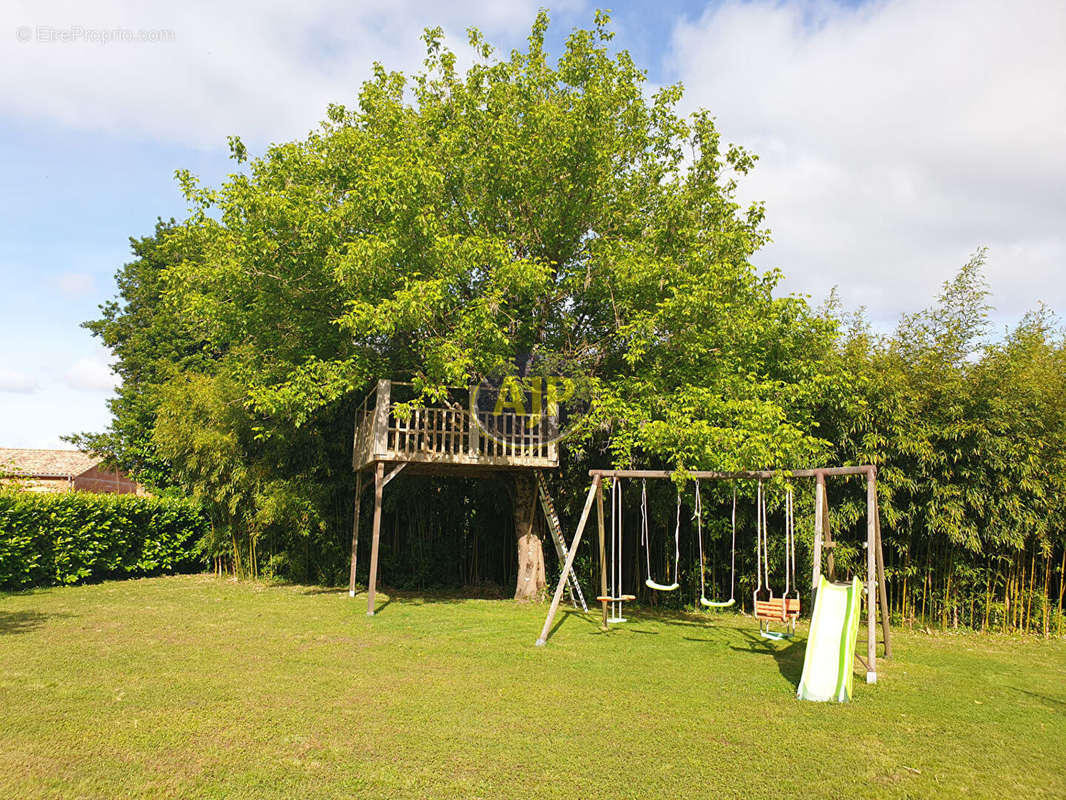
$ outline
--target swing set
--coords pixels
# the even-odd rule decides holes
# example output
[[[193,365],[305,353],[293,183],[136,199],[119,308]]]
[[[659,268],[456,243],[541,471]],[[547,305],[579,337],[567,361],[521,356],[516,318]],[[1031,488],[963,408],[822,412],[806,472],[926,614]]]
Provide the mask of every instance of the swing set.
[[[787,488],[784,500],[785,567],[783,592],[776,596],[771,587],[765,481],[781,475],[792,478],[815,478],[815,526],[812,581],[812,599],[821,579],[821,551],[832,547],[827,524],[825,482],[827,477],[865,476],[867,503],[866,572],[867,642],[866,675],[868,684],[876,681],[877,609],[880,613],[885,657],[892,657],[876,486],[876,467],[869,465],[796,470],[725,472],[697,471],[688,474],[695,479],[694,517],[700,557],[700,607],[725,608],[736,604],[736,489],[734,485],[730,518],[731,526],[730,597],[724,601],[707,598],[702,522],[703,507],[700,480],[758,480],[756,503],[756,562],[757,584],[752,600],[754,616],[759,622],[761,637],[775,640],[792,638],[801,609],[799,587],[796,575],[794,499],[792,486]],[[602,627],[623,622],[622,604],[636,599],[634,594],[625,594],[622,585],[622,480],[641,479],[641,545],[645,551],[645,587],[655,591],[669,592],[679,590],[681,498],[679,489],[675,514],[673,574],[668,563],[664,582],[657,581],[652,573],[647,494],[647,479],[671,479],[674,473],[664,470],[590,470],[592,483],[537,645],[545,645],[594,502],[597,507],[601,585],[598,600],[602,605]],[[607,546],[603,496],[604,480],[610,480],[610,551]],[[783,626],[783,630],[773,630],[774,623]]]

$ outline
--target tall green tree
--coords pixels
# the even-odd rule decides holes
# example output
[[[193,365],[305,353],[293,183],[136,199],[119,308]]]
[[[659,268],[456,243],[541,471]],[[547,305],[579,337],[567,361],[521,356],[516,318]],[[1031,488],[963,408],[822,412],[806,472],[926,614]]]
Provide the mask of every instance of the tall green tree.
[[[156,396],[153,444],[183,483],[220,508],[217,518],[237,537],[272,540],[274,549],[291,552],[281,539],[294,529],[320,541],[338,542],[344,529],[340,498],[350,489],[342,450],[350,445],[352,398],[379,377],[412,379],[423,401],[439,399],[445,387],[527,372],[533,363],[554,365],[592,385],[596,402],[570,442],[569,457],[590,458],[604,446],[615,463],[712,468],[776,467],[819,462],[831,449],[818,430],[819,420],[848,402],[845,373],[834,365],[835,322],[797,298],[776,294],[779,272],[757,273],[750,258],[767,240],[761,205],[739,206],[736,185],[756,162],[743,148],[723,145],[709,112],[679,115],[680,85],[650,91],[644,73],[625,51],[612,52],[608,15],[599,13],[591,29],[573,31],[557,61],[545,52],[546,14],[540,13],[524,48],[500,57],[476,30],[468,35],[475,62],[463,73],[439,29],[427,30],[425,70],[410,78],[377,65],[352,106],[332,106],[322,127],[302,141],[275,145],[250,163],[243,143],[232,139],[233,156],[246,167],[218,188],[202,187],[188,173],[178,176],[193,210],[171,235],[190,255],[166,266],[162,301],[215,359],[210,373],[175,364],[176,372]],[[515,513],[515,535],[527,554],[531,514]],[[543,583],[518,574],[518,595],[539,593]],[[534,559],[522,558],[532,576],[543,572],[539,538]],[[516,511],[529,507],[531,486],[516,488]]]
[[[134,258],[115,274],[119,297],[100,306],[100,317],[83,324],[115,356],[115,371],[121,380],[114,397],[107,401],[112,420],[108,431],[76,434],[66,438],[80,448],[105,456],[114,464],[155,489],[163,488],[174,483],[167,462],[161,458],[152,440],[152,432],[161,398],[161,389],[168,380],[180,373],[211,373],[220,354],[210,349],[202,338],[189,329],[176,307],[165,302],[166,270],[174,264],[196,258],[197,246],[193,237],[173,235],[177,223],[159,220],[152,235],[129,239]]]

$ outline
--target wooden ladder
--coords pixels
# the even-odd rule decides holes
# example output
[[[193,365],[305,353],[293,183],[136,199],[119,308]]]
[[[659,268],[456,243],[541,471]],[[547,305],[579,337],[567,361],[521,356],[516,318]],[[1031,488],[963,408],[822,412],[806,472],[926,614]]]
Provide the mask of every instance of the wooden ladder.
[[[562,531],[561,525],[547,487],[546,481],[541,470],[536,470],[538,492],[541,504],[559,560],[560,565],[565,565],[567,559],[568,547]],[[572,604],[576,609],[580,602],[580,608],[586,613],[588,609],[580,585],[572,568],[568,575],[567,586]]]

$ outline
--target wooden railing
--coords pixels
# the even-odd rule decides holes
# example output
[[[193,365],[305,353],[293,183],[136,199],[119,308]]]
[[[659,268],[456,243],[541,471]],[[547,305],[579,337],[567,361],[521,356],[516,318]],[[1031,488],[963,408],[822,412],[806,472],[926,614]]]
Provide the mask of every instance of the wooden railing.
[[[365,464],[372,459],[374,439],[373,434],[375,412],[375,405],[372,401],[376,400],[378,392],[370,392],[355,413],[355,428],[353,448],[353,465]]]
[[[544,458],[557,459],[556,446],[553,440],[548,442],[543,425],[532,425],[529,417],[513,415],[496,415],[485,412],[478,412],[477,416],[480,424],[481,434],[478,451],[480,455],[493,458]],[[488,431],[492,431],[495,435],[491,435]]]
[[[453,407],[412,408],[408,415],[397,415],[391,397],[390,381],[380,381],[376,390],[367,397],[356,412],[353,463],[357,468],[372,461],[415,461],[474,465],[511,466],[558,466],[558,445],[546,435],[545,426],[532,424],[529,417],[514,415],[500,415]],[[479,423],[474,423],[473,411]]]
[[[386,447],[388,452],[398,454],[422,452],[449,455],[471,454],[470,417],[466,411],[446,408],[423,408],[412,410],[408,418],[397,418],[389,414]]]

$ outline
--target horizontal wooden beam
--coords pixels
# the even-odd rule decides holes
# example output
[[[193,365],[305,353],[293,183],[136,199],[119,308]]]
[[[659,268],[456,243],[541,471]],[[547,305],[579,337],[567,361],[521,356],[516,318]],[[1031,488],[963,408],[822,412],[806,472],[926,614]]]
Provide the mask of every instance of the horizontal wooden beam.
[[[420,464],[424,465],[489,467],[498,468],[523,467],[549,469],[558,467],[558,459],[544,456],[473,456],[463,453],[405,452],[401,450],[394,450],[372,456],[362,463],[355,466],[355,471],[360,471],[378,462]]]
[[[876,465],[863,465],[861,466],[829,467],[809,469],[721,472],[717,471],[693,471],[686,473],[689,477],[704,479],[751,479],[755,478],[768,479],[776,477],[800,477],[869,475],[876,475]],[[591,477],[612,478],[671,478],[676,472],[668,470],[599,470],[595,469],[588,472]]]

